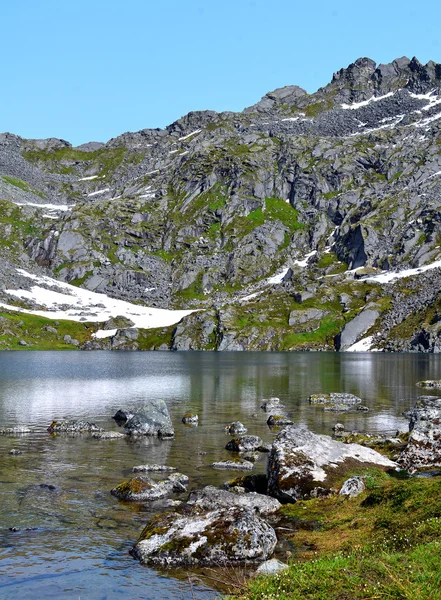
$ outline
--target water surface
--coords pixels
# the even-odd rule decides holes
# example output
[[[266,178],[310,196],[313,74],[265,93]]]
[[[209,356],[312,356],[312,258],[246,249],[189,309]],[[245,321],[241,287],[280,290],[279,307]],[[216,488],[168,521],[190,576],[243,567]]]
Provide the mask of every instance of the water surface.
[[[16,437],[0,436],[0,597],[5,598],[88,598],[160,599],[213,598],[214,592],[202,584],[192,589],[186,582],[140,565],[127,554],[152,510],[150,506],[119,502],[109,494],[111,488],[130,476],[133,465],[151,462],[172,465],[190,477],[190,488],[210,484],[219,485],[236,475],[211,469],[212,461],[232,458],[224,447],[229,438],[223,431],[224,424],[237,419],[245,423],[250,432],[270,442],[275,434],[266,425],[266,415],[260,409],[261,399],[278,396],[295,422],[306,424],[315,432],[329,434],[335,421],[343,422],[347,428],[373,432],[391,432],[408,429],[401,412],[409,407],[420,390],[414,386],[417,380],[441,378],[441,357],[436,355],[398,354],[276,353],[232,353],[0,352],[0,428],[26,424],[32,427],[33,433]],[[49,435],[46,430],[53,419],[70,418],[91,420],[108,430],[119,430],[111,416],[120,408],[135,409],[148,398],[162,398],[167,402],[176,431],[175,440],[131,440],[97,441],[88,436]],[[341,391],[359,395],[371,410],[367,413],[331,414],[307,403],[310,393]],[[184,412],[198,412],[200,425],[192,428],[180,423]],[[265,472],[265,455],[255,468],[255,472]],[[19,456],[8,455],[12,447],[24,452]]]

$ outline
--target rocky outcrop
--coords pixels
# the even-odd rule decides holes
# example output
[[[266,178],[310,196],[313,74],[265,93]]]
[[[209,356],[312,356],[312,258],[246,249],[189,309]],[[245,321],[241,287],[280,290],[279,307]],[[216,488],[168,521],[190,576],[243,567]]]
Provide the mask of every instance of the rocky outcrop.
[[[174,512],[161,515],[151,520],[145,527],[132,551],[133,556],[146,565],[175,566],[195,564],[216,566],[226,563],[241,561],[263,561],[271,557],[277,542],[276,535],[272,527],[252,510],[244,508],[232,507],[203,511],[198,504],[180,506]]]
[[[174,436],[174,431],[172,423],[165,401],[161,400],[151,400],[144,403],[141,409],[135,412],[135,414],[125,423],[124,428],[128,435],[141,435],[156,436],[165,438]]]
[[[423,396],[418,398],[417,403],[408,413],[410,419],[409,426],[410,433],[407,445],[401,454],[398,462],[404,468],[410,471],[429,469],[441,467],[441,398],[434,396]]]
[[[315,434],[305,428],[293,426],[288,426],[277,435],[268,458],[267,468],[268,486],[268,494],[284,501],[292,502],[304,497],[304,495],[310,494],[314,487],[321,486],[332,487],[333,475],[350,466],[375,465],[386,468],[394,468],[397,464],[375,451],[357,444],[346,444],[335,440],[328,436]]]

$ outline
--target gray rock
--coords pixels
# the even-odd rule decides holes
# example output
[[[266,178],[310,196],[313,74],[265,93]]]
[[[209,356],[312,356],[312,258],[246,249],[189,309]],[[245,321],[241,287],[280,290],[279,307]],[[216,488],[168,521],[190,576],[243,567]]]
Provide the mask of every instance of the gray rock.
[[[264,562],[259,566],[255,572],[255,575],[274,575],[281,572],[285,571],[289,569],[288,565],[282,562],[277,559],[273,558]]]
[[[150,501],[164,498],[173,493],[180,493],[186,491],[189,478],[181,473],[173,473],[163,480],[157,482],[145,476],[139,476],[122,483],[111,490],[111,494],[120,500],[141,502],[144,501]]]
[[[133,467],[132,471],[135,472],[161,472],[174,471],[178,470],[176,468],[164,465],[152,464],[146,464],[144,465],[140,465]]]
[[[268,400],[264,400],[261,406],[261,409],[266,412],[274,412],[274,411],[283,409],[284,407],[280,402],[279,398],[273,397],[275,398],[271,398]]]
[[[362,337],[362,335],[368,331],[375,323],[380,315],[379,311],[373,309],[365,308],[362,312],[344,326],[338,341],[337,346],[340,351],[344,351],[351,346]]]
[[[206,486],[206,487],[192,491],[188,500],[188,504],[195,504],[205,510],[239,507],[255,511],[264,516],[275,513],[281,506],[280,502],[274,498],[254,492],[250,492],[242,495],[225,490],[215,488],[214,486]]]
[[[192,425],[198,425],[199,419],[198,415],[196,414],[186,413],[182,418],[182,423]]]
[[[267,420],[267,425],[270,427],[280,427],[293,424],[293,423],[294,422],[284,415],[275,414],[271,414]]]
[[[122,433],[118,432],[114,432],[104,431],[103,432],[93,433],[92,437],[95,439],[100,440],[112,440],[116,439],[125,438],[126,436]]]
[[[420,396],[414,408],[409,411],[410,422],[409,423],[409,429],[410,433],[407,445],[401,454],[398,463],[404,468],[412,472],[419,469],[428,469],[441,467],[441,398],[433,396]]]
[[[214,462],[211,466],[216,469],[237,470],[252,470],[254,466],[253,463],[248,460],[239,461],[235,461],[227,460],[229,461]]]
[[[362,446],[358,444],[346,444],[335,440],[328,436],[315,434],[302,427],[288,426],[277,435],[268,458],[267,468],[268,486],[268,494],[283,500],[292,502],[301,498],[319,484],[322,486],[332,480],[333,469],[338,465],[340,469],[347,464],[352,467],[356,464],[370,464],[382,467],[394,468],[396,464],[374,450]]]
[[[48,432],[53,433],[84,433],[101,432],[104,430],[93,422],[70,420],[65,421],[53,421],[47,430]]]
[[[262,440],[257,436],[248,435],[235,438],[229,441],[225,447],[225,449],[230,451],[237,452],[244,452],[256,450],[258,447],[262,446]]]
[[[150,400],[145,402],[142,408],[134,414],[134,416],[125,423],[124,427],[126,432],[130,435],[147,435],[163,437],[174,437],[174,431],[168,410],[165,401],[161,400]]]
[[[342,393],[325,393],[321,394],[314,394],[309,397],[309,403],[323,407],[325,411],[330,411],[341,412],[355,410],[369,410],[368,408],[360,406],[362,401],[360,398],[352,394]]]
[[[365,482],[365,477],[351,477],[344,482],[342,487],[339,493],[341,495],[347,496],[351,498],[355,497],[359,495],[364,491],[366,487]]]
[[[275,533],[271,526],[252,510],[241,508],[225,508],[201,513],[201,508],[197,505],[183,505],[173,512],[164,514],[148,523],[132,551],[133,556],[142,563],[161,566],[175,566],[193,564],[218,566],[220,564],[247,560],[264,561],[272,555],[277,541]]]
[[[119,422],[125,422],[132,418],[134,416],[131,412],[121,409],[120,409],[114,414],[113,419]]]
[[[10,455],[21,455],[23,452],[21,450],[17,449],[11,449],[9,452]]]
[[[237,421],[236,421],[229,424],[225,427],[225,431],[231,435],[237,435],[245,433],[247,433],[247,429],[241,422]]]
[[[425,381],[420,381],[416,383],[416,386],[420,387],[429,388],[441,388],[441,380],[423,380]]]

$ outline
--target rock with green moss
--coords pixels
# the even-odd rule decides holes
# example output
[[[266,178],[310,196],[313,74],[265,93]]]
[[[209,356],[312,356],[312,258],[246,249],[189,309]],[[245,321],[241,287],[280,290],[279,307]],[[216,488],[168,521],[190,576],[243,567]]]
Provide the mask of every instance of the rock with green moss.
[[[244,452],[251,451],[255,450],[263,444],[262,440],[258,436],[248,435],[244,435],[231,440],[226,444],[225,449],[234,452]]]
[[[288,426],[277,435],[268,458],[267,468],[268,486],[268,494],[284,501],[292,502],[298,500],[311,493],[314,487],[321,486],[332,487],[333,475],[359,464],[375,465],[386,468],[395,468],[397,464],[375,451],[357,444],[345,444],[328,436],[315,434],[304,427]]]
[[[58,421],[54,420],[48,428],[47,431],[50,433],[88,433],[101,432],[104,430],[95,423],[83,421],[71,420]]]
[[[121,500],[142,502],[156,500],[167,497],[173,493],[181,493],[187,490],[188,477],[180,473],[173,473],[164,480],[159,481],[155,481],[145,476],[139,476],[131,479],[120,484],[111,490],[112,495]]]
[[[293,424],[293,421],[289,419],[286,415],[275,414],[271,414],[267,420],[267,425],[270,427],[280,427]]]
[[[190,505],[179,506],[173,513],[166,513],[152,519],[145,527],[131,553],[143,564],[172,567],[195,564],[218,566],[225,563],[248,561],[264,561],[272,556],[277,542],[275,530],[253,510],[242,508],[228,508],[206,511],[196,504]]]

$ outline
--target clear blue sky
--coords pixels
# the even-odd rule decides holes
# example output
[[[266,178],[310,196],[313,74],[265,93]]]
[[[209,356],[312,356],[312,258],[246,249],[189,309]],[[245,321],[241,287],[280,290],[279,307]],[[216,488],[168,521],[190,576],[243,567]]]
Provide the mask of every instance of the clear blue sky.
[[[238,111],[256,102],[268,91],[286,85],[296,84],[311,92],[329,82],[334,72],[364,55],[383,63],[404,55],[415,56],[424,63],[431,59],[441,63],[440,23],[441,3],[431,0],[422,3],[394,0],[338,1],[253,0],[13,0],[2,2],[0,124],[0,131],[9,131],[28,138],[61,137],[76,145],[90,140],[105,141],[126,131],[165,126],[191,110],[209,109]]]

